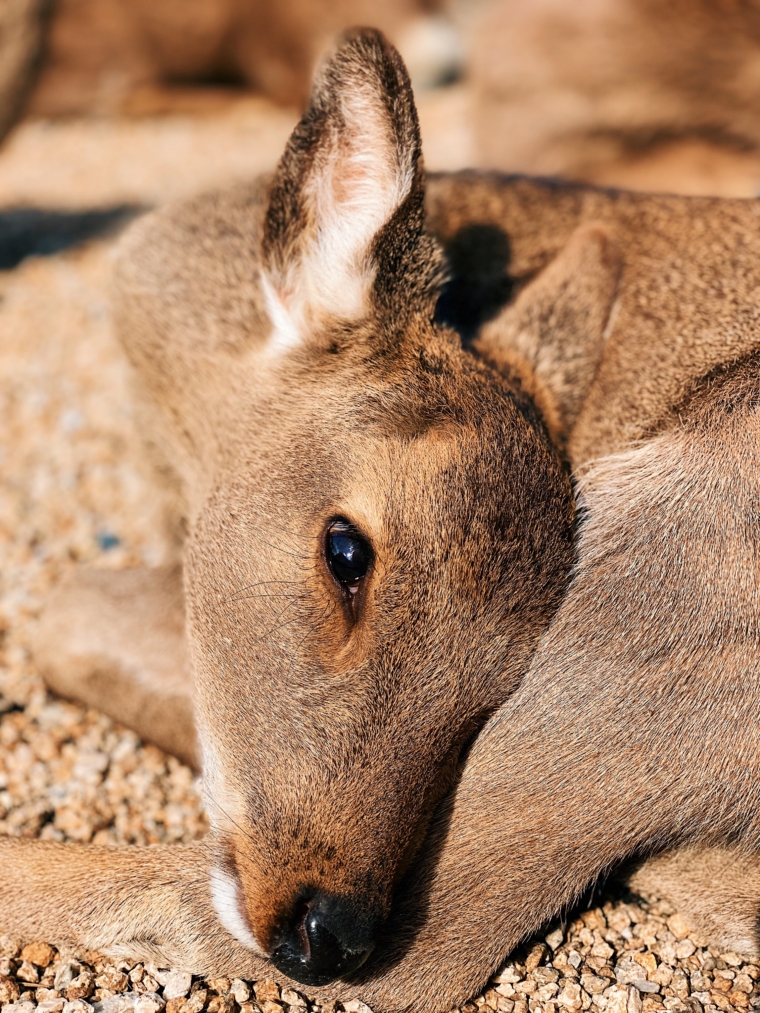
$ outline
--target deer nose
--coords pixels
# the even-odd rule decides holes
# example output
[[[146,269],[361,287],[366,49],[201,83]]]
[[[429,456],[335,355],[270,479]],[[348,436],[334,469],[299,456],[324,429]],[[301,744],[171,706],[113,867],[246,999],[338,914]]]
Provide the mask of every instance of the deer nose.
[[[374,946],[375,935],[381,919],[361,909],[350,899],[317,892],[296,904],[292,918],[280,932],[271,956],[272,961],[277,969],[300,983],[311,986],[325,985],[339,977],[345,977],[364,963]]]

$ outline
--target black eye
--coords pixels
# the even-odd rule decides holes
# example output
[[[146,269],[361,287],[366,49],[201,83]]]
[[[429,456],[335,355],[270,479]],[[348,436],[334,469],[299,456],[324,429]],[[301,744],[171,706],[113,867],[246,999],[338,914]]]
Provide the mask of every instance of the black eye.
[[[352,593],[357,592],[359,582],[366,576],[372,561],[372,551],[366,540],[346,522],[338,521],[332,524],[327,532],[326,549],[327,562],[336,579]]]

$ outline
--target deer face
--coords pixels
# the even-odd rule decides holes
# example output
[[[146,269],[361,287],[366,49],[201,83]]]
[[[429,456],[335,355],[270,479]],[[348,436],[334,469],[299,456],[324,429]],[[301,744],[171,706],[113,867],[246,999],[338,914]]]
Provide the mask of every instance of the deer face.
[[[352,969],[370,951],[375,931],[388,911],[392,888],[424,832],[432,807],[455,776],[458,756],[481,722],[513,689],[561,593],[570,559],[570,501],[565,478],[525,400],[497,375],[429,327],[411,338],[395,364],[352,363],[352,352],[330,352],[329,379],[317,380],[318,362],[289,371],[293,411],[248,455],[245,480],[236,472],[221,474],[198,517],[187,553],[187,577],[210,810],[222,840],[216,893],[225,922],[298,980],[317,985]]]
[[[264,325],[260,338],[239,352],[216,385],[215,410],[193,410],[194,443],[214,448],[193,471],[185,583],[204,773],[217,850],[212,882],[219,918],[242,942],[270,956],[279,969],[305,984],[322,984],[351,972],[367,957],[392,901],[393,888],[423,838],[435,802],[453,784],[462,751],[483,720],[512,691],[564,590],[571,561],[572,506],[568,481],[519,378],[464,349],[457,334],[433,322],[442,276],[440,250],[423,228],[423,181],[417,120],[406,74],[396,53],[373,31],[350,34],[325,67],[265,197],[259,266]],[[186,385],[203,385],[203,364],[184,371]]]

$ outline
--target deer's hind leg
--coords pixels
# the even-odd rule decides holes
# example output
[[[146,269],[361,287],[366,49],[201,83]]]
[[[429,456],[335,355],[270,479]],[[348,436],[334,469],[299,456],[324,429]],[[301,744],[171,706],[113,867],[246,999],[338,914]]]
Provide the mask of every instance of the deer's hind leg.
[[[185,637],[185,620],[181,571],[179,567],[160,569],[137,568],[117,571],[82,569],[66,579],[51,597],[42,616],[34,655],[45,681],[54,692],[102,711],[135,731],[142,737],[198,769],[200,761],[192,708],[192,677]]]
[[[700,847],[667,852],[650,858],[627,879],[631,889],[645,897],[664,898],[674,905],[694,930],[711,944],[726,952],[731,951],[754,957],[760,956],[760,855],[740,847]]]

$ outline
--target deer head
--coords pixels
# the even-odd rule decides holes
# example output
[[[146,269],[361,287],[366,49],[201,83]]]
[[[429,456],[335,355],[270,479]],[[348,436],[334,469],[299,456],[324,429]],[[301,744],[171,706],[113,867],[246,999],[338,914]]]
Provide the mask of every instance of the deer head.
[[[530,392],[536,384],[528,359],[463,346],[459,334],[435,320],[445,266],[441,249],[425,228],[419,127],[408,79],[400,58],[377,32],[349,32],[321,70],[309,105],[272,179],[169,212],[139,225],[125,243],[117,274],[120,333],[152,408],[151,435],[181,479],[186,506],[185,578],[199,730],[215,849],[212,879],[219,919],[232,933],[299,981],[316,986],[350,973],[366,959],[391,904],[393,889],[423,838],[435,803],[454,782],[463,751],[488,714],[514,689],[564,592],[572,560],[572,504],[569,480]]]

